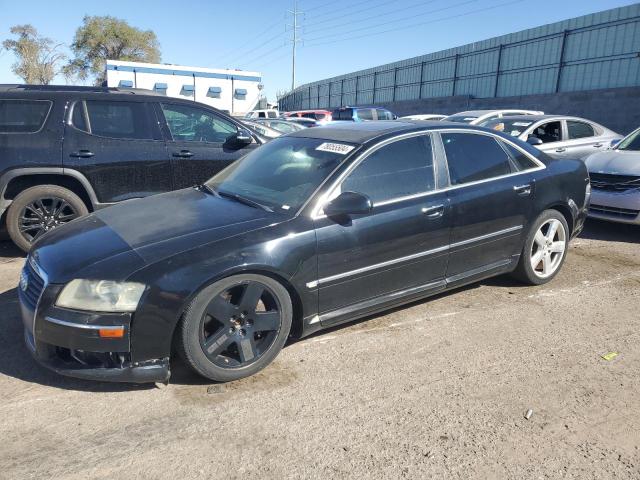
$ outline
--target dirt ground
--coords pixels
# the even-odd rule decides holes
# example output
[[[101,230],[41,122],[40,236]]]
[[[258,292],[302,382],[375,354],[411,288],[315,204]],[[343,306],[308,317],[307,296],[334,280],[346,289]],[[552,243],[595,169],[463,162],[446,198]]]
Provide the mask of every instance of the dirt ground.
[[[60,377],[36,365],[24,348],[15,287],[24,258],[7,241],[0,246],[0,479],[112,479],[323,478],[640,479],[640,228],[593,222],[572,245],[562,273],[547,287],[524,287],[507,278],[499,278],[322,333],[287,346],[272,365],[253,378],[226,385],[209,385],[175,364],[171,384],[164,388],[84,382]],[[600,356],[613,351],[620,355],[608,361]],[[528,409],[534,410],[529,420],[523,418]]]

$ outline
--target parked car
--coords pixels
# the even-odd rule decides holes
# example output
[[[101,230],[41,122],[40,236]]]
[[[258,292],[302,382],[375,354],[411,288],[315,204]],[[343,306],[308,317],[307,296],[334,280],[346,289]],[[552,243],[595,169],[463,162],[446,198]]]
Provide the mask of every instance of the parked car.
[[[258,119],[254,122],[279,132],[282,134],[286,134],[306,128],[304,125],[294,122],[284,120],[262,119]]]
[[[353,121],[358,122],[362,121],[383,120],[392,120],[397,118],[393,113],[386,109],[374,106],[368,107],[343,107],[336,109],[332,112],[332,119],[335,121]]]
[[[418,114],[414,115],[403,116],[398,118],[400,120],[412,120],[433,121],[439,121],[447,117],[446,115],[436,114]]]
[[[588,157],[585,162],[590,175],[592,192],[592,200],[589,212],[591,217],[614,222],[640,224],[640,127],[625,138],[611,150],[596,153]]]
[[[396,122],[341,123],[296,132],[273,140],[248,154],[201,186],[140,199],[101,210],[46,234],[36,242],[23,269],[18,290],[28,347],[42,364],[62,374],[92,379],[143,382],[169,380],[172,345],[196,373],[215,381],[230,381],[256,373],[274,359],[290,335],[302,337],[319,330],[499,274],[512,273],[529,284],[545,284],[557,274],[566,258],[568,241],[582,230],[588,203],[588,173],[580,160],[555,160],[517,139],[476,127]]]
[[[244,118],[246,119],[269,118],[277,119],[280,116],[279,111],[275,109],[264,109],[260,110],[254,110],[246,114]]]
[[[321,126],[326,123],[311,118],[295,117],[289,117],[286,121],[308,128],[313,127]]]
[[[592,121],[577,117],[546,115],[527,115],[525,116],[514,116],[493,120],[484,124],[488,128],[498,130],[527,142],[553,157],[559,158],[563,157],[584,159],[596,151],[605,150],[611,146],[613,141],[619,141],[623,136],[603,126]]]
[[[302,110],[300,111],[294,111],[285,113],[285,117],[288,118],[296,117],[303,118],[310,118],[322,122],[328,122],[332,121],[332,112],[327,110]]]
[[[442,121],[446,121],[460,123],[464,123],[474,125],[485,126],[489,122],[503,117],[503,116],[526,115],[543,115],[545,112],[517,109],[505,109],[503,110],[477,110],[460,112],[443,118]]]
[[[248,120],[242,120],[242,124],[248,128],[262,137],[268,140],[279,137],[283,134],[282,132],[265,125],[260,122],[256,121]]]
[[[95,88],[91,87],[29,86],[0,86],[0,213],[12,240],[23,250],[28,250],[32,241],[44,233],[88,212],[122,201],[202,183],[226,166],[263,142],[257,135],[253,135],[236,120],[211,107],[191,101],[171,98],[144,90]]]

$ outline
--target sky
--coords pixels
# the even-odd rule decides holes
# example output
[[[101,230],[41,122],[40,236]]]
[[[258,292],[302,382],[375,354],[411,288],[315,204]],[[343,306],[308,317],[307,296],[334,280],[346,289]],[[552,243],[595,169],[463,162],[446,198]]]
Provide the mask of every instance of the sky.
[[[299,25],[297,51],[296,85],[437,51],[573,17],[631,4],[636,2],[609,0],[297,0]],[[294,0],[154,0],[63,1],[31,0],[27,3],[10,0],[0,0],[0,41],[11,37],[9,30],[12,25],[30,23],[43,35],[66,45],[70,44],[85,15],[113,15],[134,26],[155,31],[160,43],[163,63],[215,68],[234,68],[262,72],[266,96],[275,101],[276,92],[290,90],[292,66],[292,15],[286,12],[294,9]],[[11,52],[0,50],[0,83],[22,83],[10,70],[15,60]],[[65,84],[65,77],[59,76],[55,83]]]

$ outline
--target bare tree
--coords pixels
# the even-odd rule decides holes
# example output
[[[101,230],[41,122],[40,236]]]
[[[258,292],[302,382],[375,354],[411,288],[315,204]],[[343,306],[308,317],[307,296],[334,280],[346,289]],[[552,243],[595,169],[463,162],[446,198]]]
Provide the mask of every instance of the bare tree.
[[[16,61],[12,66],[12,71],[28,84],[50,84],[61,69],[61,64],[68,57],[60,51],[62,44],[54,44],[53,40],[40,36],[35,28],[30,24],[12,26],[10,30],[11,34],[17,36],[17,39],[7,39],[2,42],[2,47],[16,55]]]

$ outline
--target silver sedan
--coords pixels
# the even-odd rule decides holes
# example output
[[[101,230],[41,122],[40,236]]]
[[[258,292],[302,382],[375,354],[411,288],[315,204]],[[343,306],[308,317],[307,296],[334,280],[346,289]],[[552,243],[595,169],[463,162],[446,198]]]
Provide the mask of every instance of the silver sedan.
[[[614,149],[594,154],[588,157],[585,162],[588,169],[591,181],[592,192],[589,216],[609,221],[636,224],[640,224],[640,127],[624,139]]]
[[[584,159],[595,152],[605,150],[609,148],[623,137],[619,134],[603,126],[592,121],[577,117],[546,115],[507,116],[488,122],[484,127],[501,131],[528,142],[554,158],[573,158]]]

